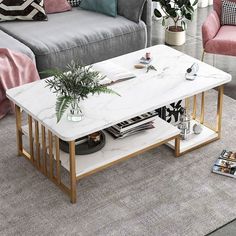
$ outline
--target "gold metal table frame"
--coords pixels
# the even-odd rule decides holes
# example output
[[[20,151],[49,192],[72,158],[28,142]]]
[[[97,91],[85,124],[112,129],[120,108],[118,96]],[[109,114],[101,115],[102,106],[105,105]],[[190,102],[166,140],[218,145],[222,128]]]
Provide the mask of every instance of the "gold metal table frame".
[[[216,127],[213,128],[205,122],[205,93],[201,92],[201,105],[200,118],[198,119],[196,115],[197,113],[197,95],[194,95],[193,100],[193,109],[192,118],[199,121],[203,125],[211,129],[217,133],[217,137],[206,141],[184,152],[180,152],[180,147],[181,143],[179,135],[175,136],[144,149],[126,156],[125,156],[118,160],[107,164],[80,176],[76,177],[76,172],[75,141],[69,141],[69,150],[70,172],[69,170],[70,182],[69,187],[62,182],[61,175],[60,150],[59,147],[59,138],[28,114],[28,134],[29,152],[24,148],[23,141],[23,137],[24,133],[22,129],[22,112],[23,112],[19,106],[15,105],[16,121],[17,152],[19,156],[24,156],[37,169],[55,184],[64,192],[69,195],[71,203],[76,203],[77,199],[77,191],[76,184],[77,180],[97,172],[119,162],[130,158],[166,143],[174,139],[175,141],[175,156],[178,157],[186,153],[220,139],[221,135],[222,112],[223,100],[223,95],[224,89],[222,84],[218,89],[217,115],[216,120]],[[189,109],[190,105],[190,99],[186,97],[185,102],[186,109]]]

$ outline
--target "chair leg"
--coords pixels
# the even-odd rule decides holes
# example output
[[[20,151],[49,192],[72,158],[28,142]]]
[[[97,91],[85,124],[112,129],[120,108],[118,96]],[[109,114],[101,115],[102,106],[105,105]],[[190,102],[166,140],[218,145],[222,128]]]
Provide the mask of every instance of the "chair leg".
[[[215,68],[216,61],[215,54],[213,54],[213,65]]]
[[[203,50],[201,59],[202,63],[204,61],[205,51],[206,50]]]

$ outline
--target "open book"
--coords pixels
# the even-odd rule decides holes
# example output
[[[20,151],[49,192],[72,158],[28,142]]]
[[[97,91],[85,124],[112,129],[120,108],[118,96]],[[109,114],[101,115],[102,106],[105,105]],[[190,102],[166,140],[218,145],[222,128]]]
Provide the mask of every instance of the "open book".
[[[136,77],[136,75],[130,71],[115,63],[107,61],[103,62],[97,63],[93,65],[93,69],[101,73],[101,75],[106,76],[103,80],[100,81],[101,84],[105,85],[117,82],[119,82]]]

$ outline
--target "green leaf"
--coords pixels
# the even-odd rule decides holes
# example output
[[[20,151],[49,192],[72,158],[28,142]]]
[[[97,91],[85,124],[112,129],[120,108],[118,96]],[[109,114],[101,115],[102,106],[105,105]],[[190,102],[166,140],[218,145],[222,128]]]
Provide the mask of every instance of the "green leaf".
[[[183,30],[186,30],[187,26],[186,28],[186,24],[185,21],[181,21],[181,26]]]
[[[71,102],[72,98],[67,96],[60,96],[58,97],[57,98],[56,104],[56,108],[57,124],[60,121],[64,113],[69,106]]]
[[[154,11],[154,15],[159,18],[163,16],[162,15],[159,10],[155,9]]]
[[[186,19],[191,20],[192,20],[192,15],[189,13],[188,12],[185,16]]]
[[[191,5],[194,6],[198,3],[198,0],[195,0],[193,4]]]

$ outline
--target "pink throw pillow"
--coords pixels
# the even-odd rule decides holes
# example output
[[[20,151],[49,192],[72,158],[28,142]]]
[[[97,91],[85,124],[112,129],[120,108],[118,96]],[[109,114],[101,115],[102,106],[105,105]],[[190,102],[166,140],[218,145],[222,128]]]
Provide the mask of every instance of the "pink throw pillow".
[[[67,0],[44,0],[45,10],[47,14],[54,13],[64,12],[67,11],[71,10],[71,6],[68,2]]]

